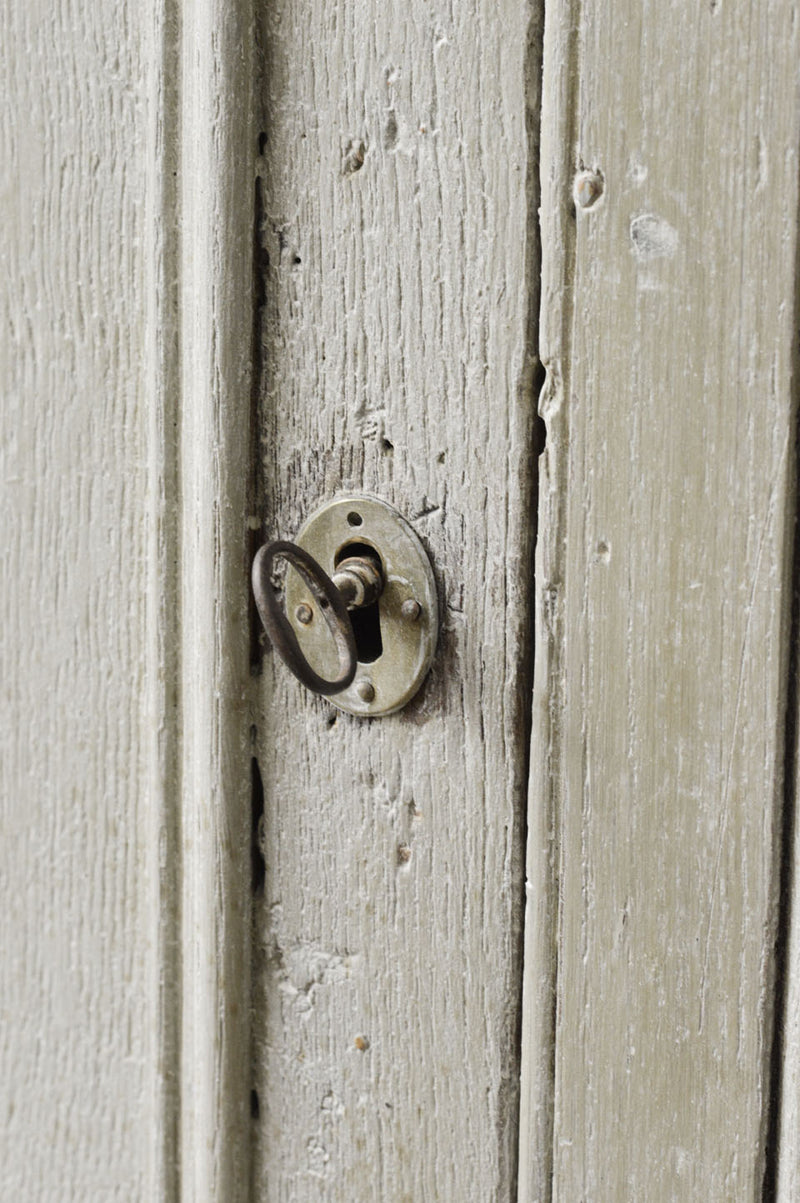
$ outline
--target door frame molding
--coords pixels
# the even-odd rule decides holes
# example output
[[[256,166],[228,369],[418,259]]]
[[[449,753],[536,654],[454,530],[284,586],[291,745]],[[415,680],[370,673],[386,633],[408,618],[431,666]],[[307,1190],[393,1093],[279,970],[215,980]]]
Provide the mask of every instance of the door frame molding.
[[[255,150],[253,143],[253,15],[250,0],[201,0],[190,6],[164,0],[153,10],[149,131],[151,140],[148,230],[153,240],[148,339],[152,390],[148,462],[150,481],[148,670],[151,731],[149,774],[153,811],[149,874],[151,899],[158,915],[158,954],[153,958],[159,1021],[155,1109],[161,1131],[152,1177],[161,1198],[244,1200],[249,1182],[250,758],[248,744],[248,610],[246,510],[250,449],[250,393],[252,321],[252,226]]]

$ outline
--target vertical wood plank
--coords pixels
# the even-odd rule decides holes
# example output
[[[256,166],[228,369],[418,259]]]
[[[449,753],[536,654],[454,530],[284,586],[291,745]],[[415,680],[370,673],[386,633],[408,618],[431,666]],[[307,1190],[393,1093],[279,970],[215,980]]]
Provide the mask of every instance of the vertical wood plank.
[[[264,108],[258,232],[262,279],[260,420],[262,537],[293,536],[309,510],[341,490],[369,491],[390,500],[408,517],[430,550],[441,592],[442,641],[432,674],[418,699],[399,715],[364,723],[305,693],[267,650],[258,700],[255,749],[264,784],[264,810],[257,827],[264,874],[256,873],[254,1016],[255,1200],[494,1199],[513,1193],[516,1163],[522,851],[529,689],[533,375],[530,322],[536,311],[535,147],[529,147],[525,108],[534,102],[539,76],[537,7],[524,2],[389,6],[369,0],[335,7],[318,0],[282,0],[260,7]]]
[[[0,132],[5,166],[1,357],[5,389],[0,488],[9,536],[2,552],[0,648],[4,701],[0,754],[0,897],[4,918],[4,970],[0,987],[0,1194],[13,1199],[245,1199],[248,1182],[249,813],[247,723],[247,577],[244,498],[248,456],[252,274],[251,9],[162,2],[139,7],[10,5],[2,14],[3,98]]]
[[[582,3],[565,0],[548,9],[544,79],[542,355],[549,375],[541,406],[549,430],[542,482],[534,733],[529,931],[551,893],[545,833],[556,865],[559,897],[552,1197],[559,1199],[753,1199],[760,1193],[764,1167],[781,804],[790,539],[786,529],[793,516],[794,407],[791,394],[798,197],[798,26],[796,9],[784,3]],[[551,1157],[547,1125],[535,1123],[547,1078],[536,1070],[535,1030],[527,1015],[525,1169],[521,1199],[549,1197],[537,1169]],[[552,949],[531,934],[525,1008],[552,978]],[[584,167],[602,173],[603,196],[584,207],[572,199],[575,176]]]
[[[151,897],[152,916],[148,938],[152,945],[150,993],[155,1009],[153,1040],[148,1054],[153,1068],[154,1101],[149,1147],[153,1167],[152,1198],[173,1202],[180,1197],[182,951],[181,946],[181,656],[182,646],[180,549],[180,432],[181,397],[179,277],[180,249],[178,211],[180,157],[180,23],[176,17],[180,0],[164,0],[155,8],[147,80],[150,176],[144,212],[147,259],[147,308],[144,333],[147,374],[147,494],[148,498],[145,716],[148,766],[141,776],[153,830],[147,851],[146,877]]]
[[[782,1203],[790,1203],[800,1192],[800,901],[798,894],[800,855],[800,828],[797,823],[798,773],[797,644],[799,595],[796,575],[792,635],[794,640],[793,657],[790,667],[789,701],[787,717],[793,724],[788,742],[787,770],[794,769],[790,782],[793,795],[788,808],[784,871],[781,900],[784,944],[778,947],[784,956],[777,1000],[783,1004],[776,1021],[780,1024],[779,1040],[773,1056],[773,1071],[777,1077],[776,1111],[777,1162],[774,1168],[774,1198]],[[799,567],[795,559],[795,573]]]
[[[769,1193],[766,1198],[788,1203],[800,1194],[800,1021],[800,827],[797,814],[797,801],[800,794],[800,739],[798,677],[800,646],[800,528],[796,519],[795,532],[792,620],[787,709],[786,769],[787,779],[785,826],[781,886],[781,923],[778,950],[779,961],[777,978],[778,1034],[773,1050],[772,1070],[775,1077],[772,1120],[775,1162],[770,1165]],[[798,348],[795,355],[794,378],[798,380]],[[800,288],[800,272],[795,276]]]
[[[160,569],[152,553],[150,421],[156,407],[154,356],[147,327],[157,308],[153,227],[162,215],[154,193],[160,168],[148,85],[161,78],[162,27],[159,5],[11,3],[0,12],[3,269],[0,285],[0,372],[3,382],[0,489],[4,528],[0,561],[2,721],[0,728],[0,901],[3,953],[0,1000],[0,1193],[6,1200],[159,1199],[172,1192],[161,1138],[167,1109],[158,989],[164,969],[157,934],[162,928],[159,853],[163,793],[150,731],[164,716],[150,683],[156,662],[147,632],[151,603],[160,591]]]
[[[249,0],[203,0],[183,9],[181,74],[180,293],[182,403],[180,416],[181,556],[182,853],[183,857],[182,925],[183,967],[181,1077],[181,1198],[236,1203],[247,1198],[249,1183],[249,969],[250,963],[248,669],[248,576],[245,502],[250,448],[250,375],[252,332],[252,205],[255,151],[252,136],[253,20]]]

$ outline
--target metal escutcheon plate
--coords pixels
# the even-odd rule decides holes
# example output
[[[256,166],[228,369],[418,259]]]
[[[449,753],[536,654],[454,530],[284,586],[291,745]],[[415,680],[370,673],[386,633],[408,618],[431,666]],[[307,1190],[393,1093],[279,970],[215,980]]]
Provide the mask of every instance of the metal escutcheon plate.
[[[330,698],[332,704],[349,713],[365,717],[390,714],[406,705],[419,689],[431,665],[438,636],[438,608],[435,581],[430,561],[416,533],[393,507],[374,497],[349,495],[328,502],[310,516],[297,536],[296,543],[311,554],[331,577],[351,548],[366,545],[379,555],[385,584],[374,613],[350,611],[360,649],[369,659],[359,663],[354,682],[347,689]],[[289,572],[286,585],[286,612],[304,654],[322,676],[335,674],[337,665],[336,650],[326,623],[317,610],[317,604],[297,574]],[[298,608],[306,621],[298,620]]]

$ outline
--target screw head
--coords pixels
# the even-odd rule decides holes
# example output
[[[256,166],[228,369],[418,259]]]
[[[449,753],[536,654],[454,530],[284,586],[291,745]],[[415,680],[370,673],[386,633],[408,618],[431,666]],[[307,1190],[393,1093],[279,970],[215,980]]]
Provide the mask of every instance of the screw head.
[[[402,603],[401,610],[401,614],[406,620],[414,622],[418,620],[422,612],[422,608],[419,602],[414,599],[409,598]]]
[[[367,679],[361,679],[356,685],[356,691],[361,700],[367,703],[373,702],[375,696],[375,689],[371,681]]]
[[[307,604],[302,603],[295,609],[295,616],[298,622],[304,625],[308,625],[312,621],[313,613],[311,609]]]

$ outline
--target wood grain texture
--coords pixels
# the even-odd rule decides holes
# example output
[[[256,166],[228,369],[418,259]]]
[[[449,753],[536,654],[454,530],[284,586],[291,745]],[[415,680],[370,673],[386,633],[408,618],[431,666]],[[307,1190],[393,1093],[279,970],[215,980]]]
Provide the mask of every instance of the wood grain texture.
[[[784,993],[781,1036],[777,1162],[775,1173],[775,1198],[781,1203],[790,1203],[800,1195],[800,913],[797,884],[800,861],[800,830],[797,823],[796,804],[799,785],[796,760],[793,783],[795,804],[788,861],[790,868],[784,883],[783,905],[787,927],[783,987]],[[795,708],[795,741],[797,713]]]
[[[800,826],[797,813],[797,801],[800,794],[800,738],[798,676],[800,661],[800,525],[795,525],[794,584],[787,712],[786,772],[788,780],[782,872],[781,925],[778,953],[779,960],[777,990],[779,1035],[773,1051],[773,1072],[776,1076],[772,1135],[775,1144],[776,1163],[772,1165],[771,1196],[780,1203],[789,1203],[800,1195],[800,888]],[[796,381],[800,378],[796,356],[794,368]],[[795,278],[800,283],[800,272]]]
[[[163,1108],[158,1015],[158,820],[151,809],[150,704],[146,627],[151,588],[148,429],[152,363],[144,334],[154,275],[146,223],[155,168],[147,85],[153,75],[158,19],[155,6],[67,2],[57,6],[11,1],[0,12],[0,144],[3,161],[0,367],[3,383],[0,488],[4,527],[0,565],[2,720],[0,727],[0,909],[3,917],[0,1031],[0,1195],[4,1200],[155,1199],[163,1196],[163,1158],[154,1135]]]
[[[421,694],[403,713],[369,723],[350,718],[308,693],[265,650],[254,724],[254,747],[263,780],[265,809],[257,821],[254,990],[254,1200],[502,1199],[513,1193],[516,1162],[522,853],[529,695],[533,377],[531,314],[536,312],[535,163],[526,114],[538,85],[536,8],[526,3],[386,5],[369,0],[337,7],[315,0],[280,0],[260,8],[264,108],[258,230],[261,293],[259,422],[262,454],[258,515],[264,537],[291,537],[314,506],[341,491],[372,491],[406,514],[430,551],[441,593],[442,636],[435,666]]]
[[[174,1203],[180,1195],[182,953],[181,948],[181,765],[182,723],[181,674],[183,631],[181,608],[180,538],[181,516],[180,440],[181,390],[179,281],[180,277],[179,198],[180,136],[180,40],[174,0],[164,0],[153,9],[147,72],[148,184],[143,212],[147,251],[145,339],[147,480],[146,705],[146,765],[140,777],[147,801],[149,831],[146,873],[151,902],[148,936],[151,946],[149,992],[154,1008],[151,1048],[153,1095],[148,1150],[152,1165],[151,1198]]]
[[[181,907],[183,974],[181,1022],[181,1198],[236,1203],[247,1198],[249,1137],[250,783],[246,494],[249,456],[253,285],[252,206],[255,149],[252,134],[253,22],[250,4],[202,0],[183,10],[181,75],[180,270],[181,367],[180,450],[181,525],[182,893]]]
[[[8,536],[2,553],[0,887],[4,926],[0,1021],[0,1197],[6,1199],[243,1200],[248,1186],[249,782],[245,495],[249,445],[252,282],[252,27],[250,6],[193,5],[189,13],[167,0],[131,10],[118,4],[8,5],[0,18],[3,75],[0,135],[4,158],[0,363],[5,384],[0,486]]]
[[[541,345],[548,377],[540,408],[549,428],[541,488],[532,795],[524,1097],[524,1200],[551,1197],[539,1167],[553,1159],[552,1198],[567,1200],[759,1198],[764,1167],[782,769],[795,418],[792,393],[798,172],[798,14],[786,3],[574,4],[565,0],[547,9],[542,150],[543,291]],[[553,1138],[539,1119],[549,1106],[538,1030],[527,1012],[553,981],[553,948],[534,931],[553,894],[547,839],[559,886]],[[592,207],[574,209],[572,180],[581,167],[601,171],[604,193]]]

